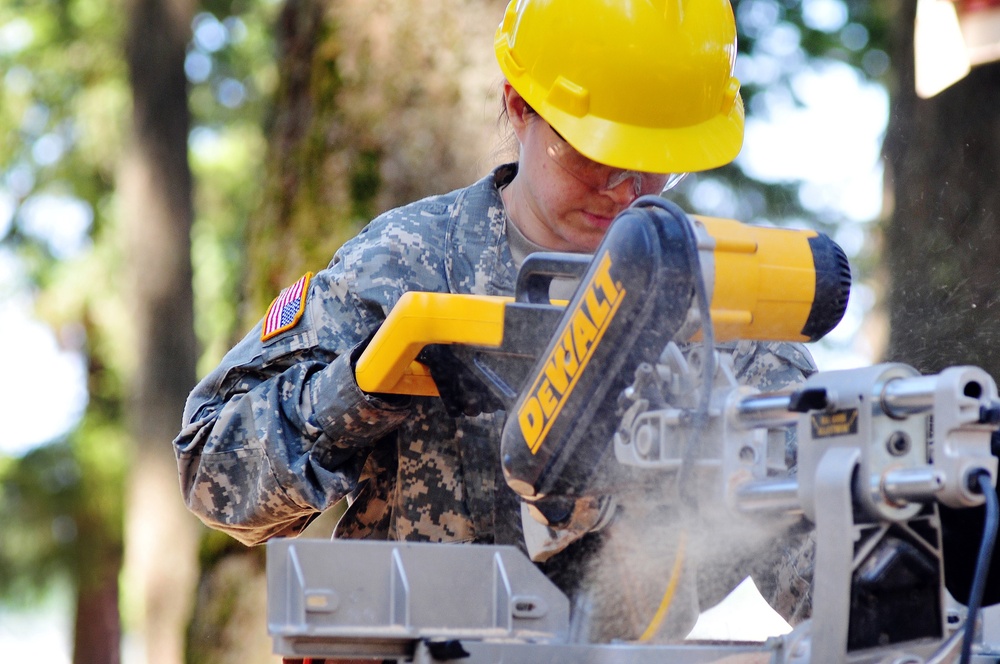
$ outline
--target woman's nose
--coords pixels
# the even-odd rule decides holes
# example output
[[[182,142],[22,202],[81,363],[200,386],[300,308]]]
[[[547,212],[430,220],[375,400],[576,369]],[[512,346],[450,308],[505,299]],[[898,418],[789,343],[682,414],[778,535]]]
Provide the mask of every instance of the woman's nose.
[[[642,177],[635,173],[611,188],[602,190],[602,193],[610,198],[622,207],[626,207],[638,198],[639,182],[636,178]]]

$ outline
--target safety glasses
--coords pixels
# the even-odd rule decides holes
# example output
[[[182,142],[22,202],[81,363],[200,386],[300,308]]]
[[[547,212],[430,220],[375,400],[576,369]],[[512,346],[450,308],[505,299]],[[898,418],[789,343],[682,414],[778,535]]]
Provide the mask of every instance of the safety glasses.
[[[636,196],[661,193],[675,186],[686,177],[687,173],[661,174],[615,168],[598,163],[581,154],[566,141],[552,126],[545,123],[547,127],[546,153],[558,165],[582,183],[598,191],[605,191],[615,189],[623,183],[631,180],[633,190]]]

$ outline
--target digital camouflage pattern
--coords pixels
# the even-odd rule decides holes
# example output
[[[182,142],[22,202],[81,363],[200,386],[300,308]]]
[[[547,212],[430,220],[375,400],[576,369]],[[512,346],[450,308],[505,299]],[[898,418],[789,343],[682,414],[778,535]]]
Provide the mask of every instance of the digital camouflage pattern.
[[[205,522],[252,546],[275,536],[296,535],[316,516],[347,495],[351,506],[335,532],[339,537],[373,537],[425,541],[513,543],[524,548],[520,503],[503,481],[497,457],[504,413],[451,417],[439,398],[379,397],[361,392],[354,378],[353,361],[403,293],[412,290],[493,295],[512,295],[517,271],[506,237],[507,218],[498,189],[513,178],[515,166],[503,166],[470,187],[413,203],[381,215],[338,251],[329,266],[311,278],[304,310],[298,324],[262,342],[259,323],[192,392],[185,407],[182,430],[174,442],[183,494],[189,508]],[[738,379],[765,391],[799,381],[816,369],[806,351],[799,345],[740,342],[731,346]],[[575,511],[581,518],[567,526],[573,537],[549,530],[551,544],[536,542],[538,560],[549,556],[603,520],[605,511],[588,504]]]
[[[511,180],[515,170],[503,167],[471,187],[413,203],[380,216],[338,251],[330,265],[312,278],[303,315],[296,327],[262,343],[259,323],[192,392],[185,409],[183,429],[175,442],[182,487],[188,506],[209,525],[223,530],[250,545],[274,536],[297,534],[317,514],[353,492],[352,515],[364,515],[364,521],[345,519],[343,534],[443,541],[493,541],[492,517],[475,520],[469,504],[492,504],[496,476],[481,469],[482,446],[495,439],[495,414],[469,418],[448,418],[439,398],[383,399],[362,393],[354,379],[352,361],[403,293],[411,290],[496,295],[512,294],[516,275],[504,232],[506,217],[497,184]]]

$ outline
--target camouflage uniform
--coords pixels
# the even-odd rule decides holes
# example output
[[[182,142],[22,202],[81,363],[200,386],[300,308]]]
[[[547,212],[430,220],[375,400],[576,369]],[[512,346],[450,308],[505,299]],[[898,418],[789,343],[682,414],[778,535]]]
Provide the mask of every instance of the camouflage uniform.
[[[382,398],[361,392],[354,378],[353,361],[404,291],[512,295],[517,271],[505,233],[507,220],[499,189],[513,178],[515,166],[504,166],[467,188],[416,202],[381,215],[338,251],[330,265],[310,280],[303,316],[292,328],[262,342],[259,323],[192,392],[184,411],[184,426],[174,444],[186,504],[208,525],[226,531],[247,545],[298,533],[316,516],[347,495],[352,506],[337,527],[337,536],[459,542],[497,542],[523,545],[520,504],[501,478],[497,452],[504,413],[450,417],[439,398]],[[797,381],[815,369],[806,351],[794,344],[743,344],[733,349],[739,378],[765,389]],[[579,509],[584,525],[574,524],[574,538],[583,534],[597,509]]]

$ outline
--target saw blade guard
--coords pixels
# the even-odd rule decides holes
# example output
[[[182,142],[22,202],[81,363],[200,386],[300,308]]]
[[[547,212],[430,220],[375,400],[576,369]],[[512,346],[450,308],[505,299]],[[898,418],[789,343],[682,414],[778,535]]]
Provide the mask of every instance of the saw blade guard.
[[[501,444],[502,461],[508,483],[523,496],[578,494],[598,467],[610,457],[609,445],[616,423],[616,395],[631,381],[633,368],[650,355],[655,357],[681,328],[691,307],[698,267],[693,233],[685,215],[677,207],[653,208],[632,206],[614,221],[545,350],[540,356],[506,421]]]
[[[810,231],[755,227],[728,220],[688,216],[674,204],[659,198],[645,196],[619,215],[612,224],[543,353],[539,355],[507,417],[500,447],[506,481],[519,495],[532,501],[547,496],[593,495],[611,490],[617,480],[611,440],[620,417],[618,399],[641,363],[654,361],[670,341],[698,340],[706,326],[712,326],[715,341],[739,339],[811,341],[822,337],[838,324],[846,309],[851,279],[849,266],[842,250],[826,236]],[[707,315],[702,315],[698,300],[710,302]]]

